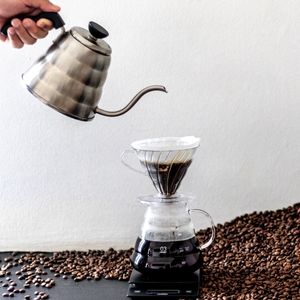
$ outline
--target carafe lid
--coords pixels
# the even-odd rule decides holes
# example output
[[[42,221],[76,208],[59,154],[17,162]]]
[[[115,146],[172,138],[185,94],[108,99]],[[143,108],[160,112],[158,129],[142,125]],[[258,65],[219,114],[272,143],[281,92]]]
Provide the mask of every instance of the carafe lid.
[[[70,31],[71,35],[78,41],[85,46],[94,51],[108,56],[110,55],[112,51],[110,46],[102,39],[106,37],[109,35],[109,34],[105,28],[94,22],[90,22],[89,25],[89,30],[79,27],[73,27]]]

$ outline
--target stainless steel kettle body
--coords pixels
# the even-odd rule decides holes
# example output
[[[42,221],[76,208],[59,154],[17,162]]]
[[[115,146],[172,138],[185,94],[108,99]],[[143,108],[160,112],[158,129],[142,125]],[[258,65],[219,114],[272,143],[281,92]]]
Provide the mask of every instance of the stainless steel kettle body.
[[[35,96],[49,106],[66,115],[80,120],[87,121],[92,120],[97,113],[107,116],[118,116],[123,114],[133,107],[138,100],[146,93],[157,90],[166,92],[165,86],[156,85],[150,86],[140,91],[125,107],[117,111],[112,112],[103,110],[97,107],[99,101],[101,96],[111,59],[111,47],[102,39],[108,36],[108,32],[102,27],[96,23],[90,22],[88,30],[78,27],[74,27],[68,32],[63,31],[53,43],[44,55],[39,58],[22,76],[24,82],[28,90]],[[58,14],[54,13],[48,13],[48,17],[53,21],[55,28],[63,27],[64,23]],[[56,18],[60,18],[59,23]]]
[[[70,32],[65,32],[59,36],[45,54],[36,61],[22,76],[24,82],[29,91],[46,104],[62,113],[80,120],[90,120],[94,117],[96,108],[102,93],[103,86],[107,76],[107,72],[110,64],[111,56],[98,53],[86,47],[74,39],[71,28]]]

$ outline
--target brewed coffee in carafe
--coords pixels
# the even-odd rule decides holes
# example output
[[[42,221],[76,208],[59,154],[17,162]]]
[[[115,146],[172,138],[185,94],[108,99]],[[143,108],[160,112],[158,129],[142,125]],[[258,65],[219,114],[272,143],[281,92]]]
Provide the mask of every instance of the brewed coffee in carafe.
[[[189,209],[188,204],[193,197],[177,193],[180,184],[192,162],[193,156],[199,145],[199,139],[192,136],[186,137],[172,137],[149,139],[135,142],[131,144],[133,150],[128,150],[123,153],[122,159],[123,163],[132,169],[136,170],[132,165],[128,163],[130,153],[136,154],[144,170],[137,170],[149,176],[154,186],[158,193],[157,195],[143,196],[138,198],[142,203],[147,205],[146,211],[140,234],[136,241],[134,250],[131,260],[133,268],[138,271],[145,274],[161,274],[183,272],[191,273],[200,268],[202,262],[201,255],[201,250],[209,246],[212,242],[214,238],[214,227],[213,220],[207,212],[199,209]],[[196,237],[191,215],[195,213],[204,216],[208,219],[211,230],[211,238],[206,242],[201,244]]]

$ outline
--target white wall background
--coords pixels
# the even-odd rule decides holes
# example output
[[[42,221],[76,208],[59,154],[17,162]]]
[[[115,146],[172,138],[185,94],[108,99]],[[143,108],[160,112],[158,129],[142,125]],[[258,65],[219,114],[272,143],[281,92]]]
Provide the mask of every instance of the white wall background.
[[[47,38],[34,46],[15,51],[0,44],[1,65],[0,111],[0,250],[43,250],[105,248],[112,246],[122,249],[133,245],[143,218],[144,208],[135,200],[138,195],[155,192],[149,180],[125,168],[120,161],[120,154],[132,141],[148,137],[194,135],[202,137],[201,146],[181,188],[181,192],[194,192],[199,198],[192,206],[204,209],[211,213],[217,223],[228,221],[239,215],[256,210],[265,210],[281,208],[299,201],[300,189],[300,59],[300,1],[251,0],[247,1],[231,0],[223,1],[201,0],[102,0],[74,1],[59,0],[67,27],[77,25],[86,27],[88,20],[96,20],[111,32],[107,40],[113,49],[112,62],[100,106],[105,109],[120,109],[140,89],[150,84],[163,84],[169,89],[169,94],[157,93],[149,94],[126,115],[112,119],[98,116],[91,122],[85,123],[63,116],[34,99],[21,85],[20,76],[48,46],[58,33],[54,32]]]

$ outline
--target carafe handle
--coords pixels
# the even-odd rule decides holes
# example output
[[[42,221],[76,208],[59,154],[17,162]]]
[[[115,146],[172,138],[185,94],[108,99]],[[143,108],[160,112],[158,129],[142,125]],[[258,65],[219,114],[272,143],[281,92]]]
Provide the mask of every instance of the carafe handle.
[[[129,150],[125,150],[121,155],[121,161],[125,166],[134,171],[144,175],[147,175],[147,172],[145,171],[140,170],[134,167],[128,162],[126,161],[129,159],[129,155],[135,154],[135,151],[132,149],[127,149]]]
[[[203,215],[208,218],[211,226],[210,225],[211,231],[211,235],[208,241],[198,247],[200,248],[198,249],[202,250],[206,248],[211,245],[215,238],[215,226],[212,218],[206,211],[199,209],[189,209],[188,212],[190,215],[195,212],[200,214]]]

